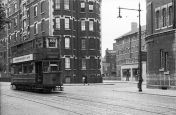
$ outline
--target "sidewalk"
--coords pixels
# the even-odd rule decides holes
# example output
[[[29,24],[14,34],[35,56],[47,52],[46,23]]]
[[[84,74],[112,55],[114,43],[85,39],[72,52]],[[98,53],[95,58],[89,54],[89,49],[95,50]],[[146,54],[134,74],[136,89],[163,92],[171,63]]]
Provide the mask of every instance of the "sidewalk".
[[[167,96],[172,97],[176,97],[176,90],[170,89],[164,90],[160,89],[156,89],[146,88],[146,83],[144,82],[142,86],[142,90],[143,90],[142,92],[138,92],[137,84],[136,87],[132,87],[118,88],[115,90],[112,91],[122,92],[137,93],[143,94],[154,95]],[[104,82],[104,84],[107,83],[115,83],[113,84],[118,83],[131,83],[136,84],[139,82],[131,81],[122,81],[108,80],[104,80],[103,84]]]

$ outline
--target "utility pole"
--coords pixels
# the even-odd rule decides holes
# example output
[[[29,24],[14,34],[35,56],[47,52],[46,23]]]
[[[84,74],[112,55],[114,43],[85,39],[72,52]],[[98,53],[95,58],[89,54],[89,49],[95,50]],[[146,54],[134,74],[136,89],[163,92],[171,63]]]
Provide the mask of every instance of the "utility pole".
[[[126,8],[119,7],[119,14],[118,18],[122,18],[121,14],[120,16],[121,10],[121,9],[128,10],[138,11],[139,15],[139,18],[138,16],[139,20],[139,42],[138,57],[138,86],[139,92],[142,92],[142,84],[143,80],[142,75],[142,59],[141,44],[141,13],[140,15],[141,11],[140,4],[139,2],[139,8],[138,9],[134,9]]]

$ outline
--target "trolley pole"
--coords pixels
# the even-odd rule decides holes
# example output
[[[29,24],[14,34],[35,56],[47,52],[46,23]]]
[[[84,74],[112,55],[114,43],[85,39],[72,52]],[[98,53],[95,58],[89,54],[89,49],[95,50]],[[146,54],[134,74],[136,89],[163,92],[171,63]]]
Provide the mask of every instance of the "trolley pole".
[[[141,11],[140,2],[139,4],[139,8],[138,9],[134,9],[126,8],[119,7],[119,14],[118,18],[122,18],[121,14],[120,16],[121,10],[121,9],[128,10],[138,11],[139,15],[139,18],[138,16],[139,20],[139,42],[138,57],[138,88],[139,90],[137,91],[142,92],[142,84],[143,80],[142,75],[142,59],[141,44]]]

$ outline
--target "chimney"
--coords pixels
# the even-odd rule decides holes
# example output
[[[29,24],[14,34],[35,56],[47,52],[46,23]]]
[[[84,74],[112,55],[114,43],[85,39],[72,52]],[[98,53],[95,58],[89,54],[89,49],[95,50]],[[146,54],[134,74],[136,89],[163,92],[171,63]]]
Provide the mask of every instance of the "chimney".
[[[138,30],[137,25],[137,23],[136,22],[132,22],[131,25],[131,31],[133,31],[133,32]]]

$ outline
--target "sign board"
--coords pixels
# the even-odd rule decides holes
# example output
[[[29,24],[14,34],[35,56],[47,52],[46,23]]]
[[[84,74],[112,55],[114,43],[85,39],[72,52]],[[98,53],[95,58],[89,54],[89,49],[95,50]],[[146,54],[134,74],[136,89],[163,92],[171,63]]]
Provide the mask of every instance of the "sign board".
[[[34,60],[33,59],[33,54],[28,54],[30,55],[26,55],[22,56],[13,58],[12,62],[15,63],[23,62],[28,61]]]

